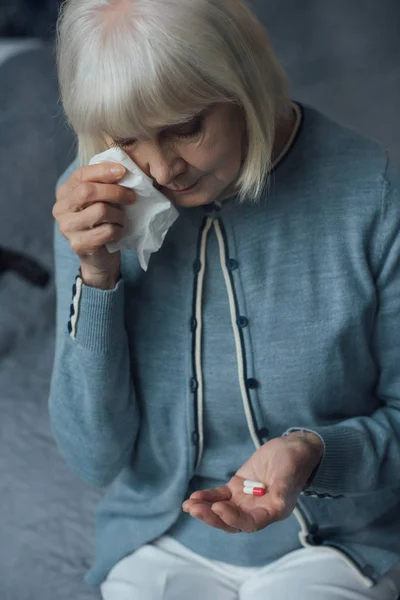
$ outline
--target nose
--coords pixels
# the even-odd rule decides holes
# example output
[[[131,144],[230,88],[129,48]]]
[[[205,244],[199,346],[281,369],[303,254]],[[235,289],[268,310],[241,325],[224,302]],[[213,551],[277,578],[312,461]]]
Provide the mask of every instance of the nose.
[[[186,171],[186,163],[178,153],[172,147],[163,146],[154,140],[147,142],[141,142],[139,147],[134,153],[134,162],[150,177],[151,177],[156,185],[168,187],[181,175]]]

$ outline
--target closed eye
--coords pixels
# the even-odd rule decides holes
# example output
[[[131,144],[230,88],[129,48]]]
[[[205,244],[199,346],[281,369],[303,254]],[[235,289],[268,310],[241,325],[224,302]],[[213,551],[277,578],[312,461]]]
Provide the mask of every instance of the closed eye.
[[[204,116],[199,115],[186,123],[180,124],[167,128],[161,132],[161,135],[184,138],[190,138],[195,137],[201,133],[203,126]],[[137,143],[137,139],[131,138],[133,139],[117,140],[112,143],[110,147],[118,147],[124,149],[128,149]]]
[[[186,123],[176,125],[166,130],[167,135],[171,135],[179,137],[188,138],[196,136],[202,131],[203,125],[203,117],[200,115]]]
[[[129,140],[116,141],[111,144],[111,147],[119,147],[123,149],[126,149],[133,145],[138,141],[135,139],[127,139]]]

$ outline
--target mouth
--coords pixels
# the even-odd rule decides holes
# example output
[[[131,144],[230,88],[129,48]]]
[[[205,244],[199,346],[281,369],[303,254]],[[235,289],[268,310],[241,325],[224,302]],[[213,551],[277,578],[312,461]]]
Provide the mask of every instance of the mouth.
[[[182,194],[190,192],[193,188],[194,189],[199,182],[201,180],[199,180],[190,186],[186,188],[180,189],[175,189],[167,188],[175,194]]]

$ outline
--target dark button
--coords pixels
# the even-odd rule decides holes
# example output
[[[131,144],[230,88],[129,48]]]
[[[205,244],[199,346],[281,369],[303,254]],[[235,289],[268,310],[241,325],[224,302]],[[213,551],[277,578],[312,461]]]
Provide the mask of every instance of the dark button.
[[[70,321],[68,323],[68,331],[70,335],[72,331],[72,325]]]
[[[376,577],[376,572],[373,566],[369,564],[368,564],[364,566],[362,570],[365,576],[375,581]]]
[[[196,259],[193,264],[193,269],[196,274],[200,272],[201,268],[201,263],[200,259]]]
[[[195,429],[192,434],[192,441],[193,445],[197,446],[197,445],[199,441],[199,435],[197,431]]]
[[[247,387],[250,389],[256,389],[259,387],[259,383],[256,379],[252,378],[248,378],[250,379],[247,379]]]
[[[323,541],[323,539],[317,534],[309,534],[307,537],[307,541],[312,545],[319,546],[317,545],[322,545]]]
[[[191,377],[190,388],[192,393],[194,393],[196,392],[198,388],[198,384],[197,380],[193,377],[192,379]]]
[[[77,288],[75,283],[74,282],[72,290],[73,296],[77,295],[76,294]]]
[[[269,436],[269,431],[265,426],[258,431],[258,436],[261,438],[268,438]]]
[[[227,268],[231,271],[233,271],[237,269],[239,265],[238,263],[235,259],[231,259],[231,258],[227,260]]]
[[[247,327],[248,325],[248,319],[244,316],[240,316],[237,320],[237,325],[241,328]]]
[[[194,332],[196,330],[197,326],[197,321],[195,317],[192,317],[190,323],[190,327],[192,332]]]
[[[71,318],[74,314],[75,313],[74,306],[72,303],[70,306],[70,316]]]

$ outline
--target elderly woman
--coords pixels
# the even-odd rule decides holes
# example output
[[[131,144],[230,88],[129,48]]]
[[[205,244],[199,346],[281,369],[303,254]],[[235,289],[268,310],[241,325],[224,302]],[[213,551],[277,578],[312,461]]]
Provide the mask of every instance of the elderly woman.
[[[259,599],[333,600],[396,599],[399,592],[400,530],[400,176],[379,146],[290,100],[284,76],[271,51],[260,23],[241,0],[66,0],[60,15],[58,61],[62,99],[67,117],[78,137],[79,157],[60,179],[54,211],[57,297],[57,338],[50,397],[51,425],[62,455],[77,475],[93,486],[110,486],[97,510],[95,563],[86,576],[86,583],[100,585],[104,600]],[[141,270],[135,249],[109,253],[105,245],[123,238],[127,221],[125,206],[135,202],[135,192],[118,184],[126,170],[116,163],[88,164],[92,156],[113,146],[121,148],[180,212],[158,252],[152,255],[147,272]],[[261,496],[245,493],[244,481],[260,482]]]

